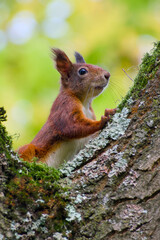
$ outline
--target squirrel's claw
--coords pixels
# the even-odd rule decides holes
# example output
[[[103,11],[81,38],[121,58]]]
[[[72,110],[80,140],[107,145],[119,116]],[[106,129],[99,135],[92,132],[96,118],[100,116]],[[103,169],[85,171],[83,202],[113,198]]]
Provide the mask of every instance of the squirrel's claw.
[[[105,125],[110,119],[111,118],[110,115],[114,115],[117,110],[116,108],[114,109],[105,109],[104,117],[103,115],[101,118],[101,124],[103,128]]]
[[[116,113],[117,109],[118,108],[112,109],[107,109],[106,107],[105,112],[105,116],[108,117],[110,115],[114,115]]]
[[[110,116],[109,115],[107,116],[101,116],[101,127],[103,128],[108,121],[110,120]]]

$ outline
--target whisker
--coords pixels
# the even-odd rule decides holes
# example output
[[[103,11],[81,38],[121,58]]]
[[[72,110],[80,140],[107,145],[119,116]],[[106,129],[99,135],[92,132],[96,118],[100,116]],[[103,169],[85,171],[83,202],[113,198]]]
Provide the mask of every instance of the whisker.
[[[111,86],[111,91],[112,97],[115,103],[118,103],[116,102],[120,101],[121,96],[118,92],[118,95],[117,92],[116,92],[114,87]]]
[[[125,90],[127,89],[123,88],[117,84],[116,83],[112,83],[111,85],[110,83],[110,87],[111,87],[123,94],[127,91]]]
[[[122,69],[123,71],[132,82],[134,81],[126,72],[122,67]]]
[[[118,83],[120,86],[120,84],[124,84],[124,83],[128,85],[129,85],[133,84],[129,81],[126,81],[126,79],[122,79],[120,82],[118,79],[114,79],[116,80],[112,80],[111,83]],[[133,81],[134,81],[134,80],[133,79]]]
[[[117,80],[113,81],[112,80],[111,84],[119,87],[120,89],[121,87],[124,91],[123,85],[125,88],[126,90],[126,87],[129,88],[133,85],[131,82],[130,80],[130,82],[123,80],[120,82]]]

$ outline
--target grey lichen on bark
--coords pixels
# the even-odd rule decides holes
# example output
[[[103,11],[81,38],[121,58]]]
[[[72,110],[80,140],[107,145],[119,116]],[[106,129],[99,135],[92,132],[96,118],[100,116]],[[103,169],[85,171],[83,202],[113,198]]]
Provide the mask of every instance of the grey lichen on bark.
[[[113,118],[111,123],[93,140],[73,159],[73,164],[68,163],[60,170],[69,177],[64,179],[68,184],[70,178],[70,186],[72,190],[69,193],[71,198],[76,200],[78,194],[81,201],[78,205],[72,200],[75,207],[81,215],[81,221],[79,225],[79,230],[75,230],[74,239],[92,239],[96,240],[105,239],[113,239],[117,240],[122,239],[159,239],[160,233],[159,217],[160,215],[160,166],[159,168],[160,144],[160,41],[150,55],[146,54],[140,67],[138,75],[135,80],[134,85],[126,97],[119,106],[119,111]]]
[[[13,153],[6,132],[0,124],[0,131],[2,128],[3,138],[0,138],[0,143],[2,147],[0,154],[0,171],[1,175],[0,204],[0,239],[60,239],[65,240],[69,239],[82,240],[88,239],[101,240],[105,239],[120,240],[141,239],[145,240],[154,239],[159,239],[160,233],[160,226],[159,222],[160,210],[160,157],[160,55],[160,42],[158,42],[151,53],[145,55],[132,88],[122,102],[118,107],[118,111],[108,125],[100,132],[99,136],[88,143],[86,147],[70,162],[66,163],[60,170],[62,175],[60,179],[59,172],[34,163],[30,165],[23,162]],[[27,197],[22,195],[25,191],[26,188]]]

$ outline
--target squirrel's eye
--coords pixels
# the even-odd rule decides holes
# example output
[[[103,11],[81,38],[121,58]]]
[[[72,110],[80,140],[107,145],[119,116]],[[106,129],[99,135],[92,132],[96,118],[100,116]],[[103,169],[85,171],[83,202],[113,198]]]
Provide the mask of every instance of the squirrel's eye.
[[[80,75],[83,75],[87,73],[88,71],[84,68],[82,68],[78,71]]]

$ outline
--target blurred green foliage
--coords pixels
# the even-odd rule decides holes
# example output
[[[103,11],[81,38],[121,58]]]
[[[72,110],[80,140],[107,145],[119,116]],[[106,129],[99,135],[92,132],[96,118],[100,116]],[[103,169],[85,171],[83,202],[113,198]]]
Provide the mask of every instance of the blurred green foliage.
[[[72,61],[74,61],[73,54],[75,50],[80,52],[84,57],[86,62],[98,65],[108,70],[111,74],[110,85],[103,93],[94,100],[93,106],[98,119],[103,113],[105,108],[109,108],[116,107],[131,85],[132,82],[125,72],[133,79],[138,71],[138,66],[144,53],[152,48],[152,43],[160,38],[160,4],[158,0],[83,0],[79,1],[69,0],[16,0],[12,1],[0,0],[0,106],[4,106],[7,111],[8,119],[6,124],[9,132],[14,138],[14,146],[15,148],[31,141],[36,134],[47,119],[51,106],[59,91],[59,74],[53,67],[54,65],[51,58],[50,47],[57,47],[62,49],[68,54]]]

